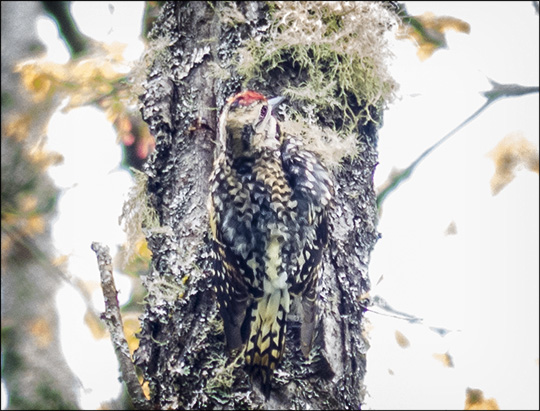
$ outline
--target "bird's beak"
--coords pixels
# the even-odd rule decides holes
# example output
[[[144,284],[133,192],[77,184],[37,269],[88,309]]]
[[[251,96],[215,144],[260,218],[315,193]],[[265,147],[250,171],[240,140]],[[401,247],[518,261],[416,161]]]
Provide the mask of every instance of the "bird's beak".
[[[273,112],[274,108],[278,106],[285,98],[284,96],[278,96],[268,100],[268,104]]]

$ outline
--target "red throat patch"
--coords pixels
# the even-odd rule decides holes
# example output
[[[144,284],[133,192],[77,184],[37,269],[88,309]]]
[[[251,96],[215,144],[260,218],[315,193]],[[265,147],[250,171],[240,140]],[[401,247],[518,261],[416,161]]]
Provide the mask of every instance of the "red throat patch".
[[[267,100],[264,96],[257,92],[249,90],[238,93],[232,97],[227,100],[228,103],[233,104],[240,106],[247,106],[257,101],[265,101]]]

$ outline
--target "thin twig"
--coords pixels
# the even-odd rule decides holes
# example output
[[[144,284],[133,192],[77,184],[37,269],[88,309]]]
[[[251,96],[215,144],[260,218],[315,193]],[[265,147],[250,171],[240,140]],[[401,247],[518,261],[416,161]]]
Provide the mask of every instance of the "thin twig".
[[[97,242],[93,242],[91,248],[96,254],[98,262],[101,279],[101,284],[105,302],[105,311],[101,316],[107,325],[119,364],[122,378],[126,384],[128,393],[136,409],[151,409],[150,404],[145,398],[132,361],[127,342],[124,335],[123,326],[117,295],[117,290],[115,286],[112,270],[112,260],[109,252],[109,248]]]
[[[456,127],[427,149],[414,161],[405,169],[400,172],[396,175],[392,177],[390,181],[384,184],[384,189],[380,191],[377,197],[377,208],[380,209],[382,203],[389,194],[393,191],[403,182],[408,179],[414,170],[422,160],[449,138],[466,125],[478,116],[492,104],[502,98],[512,97],[516,97],[539,92],[539,86],[527,87],[515,84],[501,84],[491,80],[492,89],[483,93],[487,100],[481,107]]]

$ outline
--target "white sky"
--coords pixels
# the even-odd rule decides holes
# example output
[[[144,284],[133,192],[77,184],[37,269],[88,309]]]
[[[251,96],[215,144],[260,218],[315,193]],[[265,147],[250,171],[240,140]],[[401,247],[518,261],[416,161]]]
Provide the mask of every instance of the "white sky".
[[[538,360],[539,352],[538,175],[526,170],[518,171],[516,179],[495,197],[491,195],[489,183],[495,167],[487,155],[507,133],[518,132],[538,146],[538,95],[499,101],[440,147],[419,165],[412,177],[386,199],[378,229],[383,234],[372,255],[370,271],[373,284],[372,295],[379,295],[396,309],[424,319],[426,325],[410,325],[405,321],[374,314],[369,315],[372,325],[366,384],[369,395],[366,406],[375,409],[464,408],[466,387],[481,389],[487,398],[495,398],[501,408],[538,409]],[[405,168],[424,150],[478,109],[485,101],[478,92],[489,90],[488,77],[498,82],[537,86],[539,79],[538,18],[530,2],[406,2],[409,13],[415,15],[428,11],[460,18],[471,25],[470,35],[448,32],[448,49],[436,52],[431,58],[420,64],[411,44],[403,43],[396,49],[395,76],[401,84],[402,97],[386,114],[379,141],[380,162],[375,175],[376,186],[384,182],[392,168]],[[456,367],[446,368],[432,356],[449,352]],[[397,329],[411,341],[406,350],[398,346],[394,334]],[[428,325],[454,330],[443,338],[429,330]],[[457,235],[444,235],[451,222],[456,225]]]
[[[482,389],[487,398],[495,398],[501,408],[539,409],[539,261],[539,200],[538,175],[526,170],[518,171],[516,179],[493,198],[489,183],[495,169],[487,154],[507,133],[518,132],[538,146],[538,94],[498,102],[430,155],[407,181],[386,199],[378,228],[383,237],[373,250],[370,269],[373,288],[371,294],[383,297],[394,308],[424,319],[426,325],[411,325],[402,320],[370,313],[366,408],[383,409],[464,408],[466,387]],[[434,56],[421,64],[410,41],[396,42],[393,72],[401,84],[400,99],[386,112],[379,142],[380,162],[375,175],[375,186],[383,184],[392,168],[405,168],[424,150],[484,104],[479,92],[489,89],[488,77],[498,82],[539,85],[539,19],[529,1],[523,2],[405,2],[411,15],[427,12],[457,17],[471,24],[471,34],[448,32],[448,50],[437,51]],[[103,306],[94,254],[90,249],[91,241],[103,241],[114,251],[124,238],[116,223],[130,180],[128,173],[118,168],[121,154],[112,128],[98,109],[86,107],[53,116],[49,129],[49,147],[61,152],[67,161],[50,172],[63,191],[53,233],[58,254],[70,254],[70,273],[95,283],[95,303],[99,310]],[[70,364],[81,380],[81,407],[91,409],[119,394],[115,357],[108,339],[94,340],[83,321],[85,306],[67,285],[58,293],[63,349]],[[113,14],[107,2],[73,2],[73,13],[82,31],[102,41],[131,42],[130,55],[135,57],[142,48],[139,39],[143,2],[113,2]],[[64,63],[69,58],[51,22],[43,18],[37,25],[48,44],[50,59]],[[131,286],[129,278],[116,273],[121,299],[127,299]],[[448,352],[456,367],[446,369],[432,354]],[[398,346],[394,334],[398,329],[412,344],[406,350]],[[429,330],[428,325],[453,330],[443,338]],[[457,235],[443,235],[451,221],[457,226]]]

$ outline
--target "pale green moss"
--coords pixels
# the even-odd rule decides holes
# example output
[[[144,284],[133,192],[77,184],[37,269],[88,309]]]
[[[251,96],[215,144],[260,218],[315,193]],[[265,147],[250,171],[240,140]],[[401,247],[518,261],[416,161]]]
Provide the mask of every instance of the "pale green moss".
[[[230,390],[233,385],[235,378],[233,374],[234,370],[240,367],[244,364],[244,353],[240,352],[228,365],[228,356],[224,354],[220,354],[213,359],[215,361],[213,374],[206,384],[205,391],[209,394],[214,391]]]
[[[349,137],[359,125],[373,120],[370,114],[373,108],[380,110],[393,100],[397,86],[387,69],[390,54],[385,35],[396,24],[392,14],[378,2],[356,2],[352,1],[332,2],[321,1],[305,2],[278,1],[269,3],[272,20],[266,41],[256,38],[248,40],[239,51],[238,72],[245,77],[246,84],[253,79],[263,81],[269,71],[276,69],[284,71],[291,67],[297,70],[302,79],[300,83],[286,85],[282,92],[292,102],[297,102],[296,106],[303,108],[301,114],[289,110],[289,120],[304,123],[299,126],[305,132],[317,123],[317,118],[306,119],[310,112],[319,113],[330,110],[342,113],[343,122],[335,127],[335,132],[347,142],[355,144]],[[356,152],[356,147],[349,147],[343,150],[342,143],[336,151],[352,153]],[[326,156],[331,158],[330,165],[340,160],[332,156]]]

